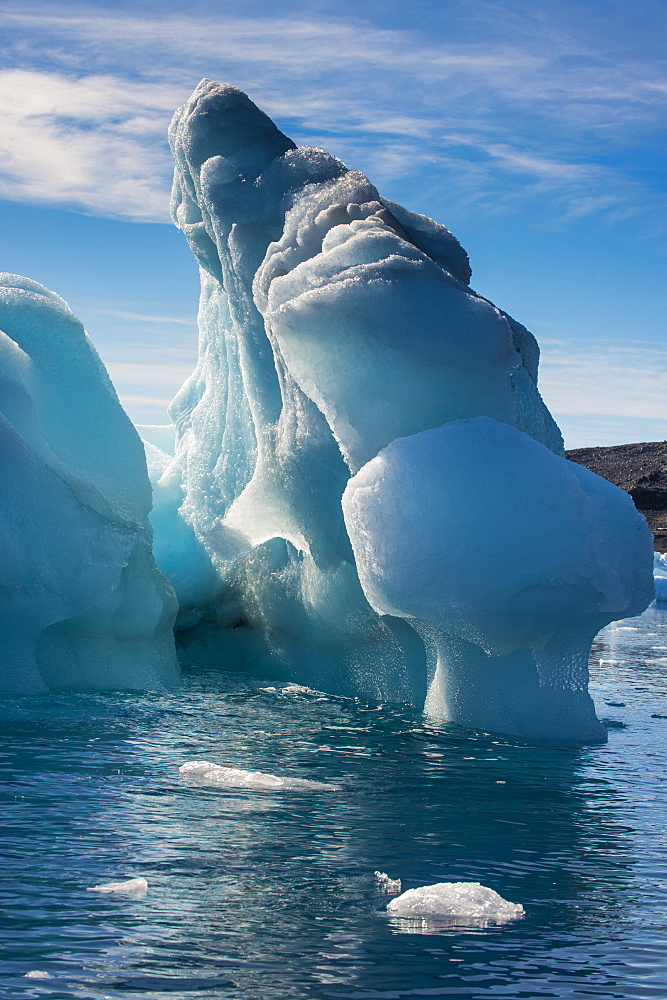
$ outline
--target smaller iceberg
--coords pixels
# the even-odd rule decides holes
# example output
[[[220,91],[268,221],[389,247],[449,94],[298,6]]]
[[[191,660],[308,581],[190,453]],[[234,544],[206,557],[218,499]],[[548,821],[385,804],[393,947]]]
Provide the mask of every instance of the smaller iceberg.
[[[171,586],[154,564],[150,523],[151,493],[141,441],[121,406],[103,364],[77,318],[59,296],[30,279],[4,273],[0,275],[0,632],[3,650],[0,692],[15,695],[33,694],[56,688],[90,689],[157,688],[174,684],[179,676],[172,629],[177,603]]]
[[[386,908],[391,917],[458,926],[485,927],[504,924],[525,917],[525,911],[522,905],[507,901],[495,891],[476,882],[444,882],[408,890],[388,903]]]
[[[288,790],[305,791],[309,790],[322,791],[337,791],[341,789],[334,785],[317,781],[292,777],[283,777],[261,772],[223,766],[202,760],[187,762],[178,769],[180,773],[197,784],[212,787],[227,787],[279,791]]]

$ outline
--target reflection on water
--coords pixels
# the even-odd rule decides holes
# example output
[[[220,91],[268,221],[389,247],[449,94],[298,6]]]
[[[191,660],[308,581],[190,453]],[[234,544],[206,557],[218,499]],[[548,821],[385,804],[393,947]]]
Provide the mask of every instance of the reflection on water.
[[[667,776],[667,609],[652,609],[640,618],[607,628],[596,641],[591,660],[592,692],[609,728],[609,744],[601,748],[536,747],[493,736],[427,726],[416,711],[362,704],[297,688],[204,671],[187,672],[182,691],[172,695],[65,695],[17,701],[2,710],[2,885],[0,993],[2,997],[157,998],[387,998],[417,996],[499,997],[667,997],[664,782]],[[376,869],[402,881],[402,889],[443,881],[477,881],[526,908],[525,920],[496,928],[446,928],[419,934],[389,918]],[[195,759],[252,771],[335,784],[340,790],[200,787],[182,779],[178,766]],[[144,898],[86,892],[89,887],[136,877],[147,879],[148,891]],[[49,973],[50,979],[24,978],[29,971]]]

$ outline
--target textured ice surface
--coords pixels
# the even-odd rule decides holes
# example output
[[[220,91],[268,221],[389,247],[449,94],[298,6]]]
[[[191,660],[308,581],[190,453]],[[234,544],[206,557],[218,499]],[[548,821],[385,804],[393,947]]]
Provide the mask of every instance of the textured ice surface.
[[[230,787],[269,790],[305,790],[338,791],[337,786],[312,780],[292,777],[283,777],[261,772],[223,766],[206,761],[192,761],[181,765],[178,772],[198,784],[215,787]]]
[[[648,564],[651,535],[629,496],[583,467],[563,459],[512,426],[484,417],[450,423],[392,443],[350,480],[343,497],[344,512],[364,591],[376,612],[409,618],[431,646],[434,670],[426,706],[432,713],[464,725],[499,730],[510,720],[513,733],[559,737],[566,721],[569,734],[594,738],[597,725],[587,686],[588,653],[594,634],[611,621],[642,611],[652,598]]]
[[[171,122],[170,137],[176,163],[171,211],[201,267],[199,364],[170,407],[176,435],[172,462],[155,435],[147,433],[155,481],[155,555],[179,595],[178,637],[184,658],[277,676],[334,693],[427,705],[438,718],[520,734],[547,735],[604,738],[586,690],[586,652],[594,633],[608,621],[641,610],[651,597],[649,536],[620,490],[576,475],[564,460],[561,436],[537,390],[538,345],[527,330],[470,288],[468,255],[445,227],[383,198],[368,179],[320,149],[297,148],[241,91],[204,80]],[[398,490],[390,504],[384,480]],[[577,517],[593,530],[586,539]]]
[[[507,923],[525,917],[525,911],[522,905],[507,901],[495,891],[476,882],[444,882],[408,890],[387,904],[387,912],[393,917],[434,921],[459,925],[487,926]]]
[[[23,695],[58,687],[81,688],[153,687],[172,682],[178,677],[172,630],[176,606],[172,588],[153,563],[149,517],[151,493],[140,439],[120,405],[104,368],[82,326],[62,299],[36,282],[9,273],[0,275],[0,633],[2,637],[1,691]]]
[[[135,896],[142,896],[146,894],[148,888],[148,884],[146,879],[142,877],[136,877],[131,879],[119,882],[107,883],[88,888],[87,891],[91,891],[103,893],[112,893],[125,894]]]

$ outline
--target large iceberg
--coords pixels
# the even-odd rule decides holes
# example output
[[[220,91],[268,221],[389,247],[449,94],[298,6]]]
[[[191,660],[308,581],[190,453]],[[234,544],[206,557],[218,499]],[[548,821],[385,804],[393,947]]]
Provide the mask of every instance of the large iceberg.
[[[153,563],[149,517],[151,495],[141,440],[122,409],[104,367],[82,327],[63,300],[37,282],[10,274],[0,274],[0,632],[2,639],[1,692],[17,694],[37,693],[52,688],[146,688],[172,684],[178,675],[172,628],[176,607],[173,589]]]
[[[204,80],[174,118],[169,134],[176,162],[172,205],[174,221],[186,236],[201,269],[199,364],[171,405],[176,437],[172,458],[154,435],[149,451],[155,482],[155,553],[179,595],[178,640],[183,658],[276,674],[329,691],[426,706],[438,719],[525,736],[603,738],[587,689],[587,655],[593,635],[609,621],[640,612],[653,599],[651,535],[624,493],[564,458],[561,436],[537,389],[538,346],[529,331],[471,289],[468,256],[447,228],[383,198],[366,177],[320,149],[298,148],[238,89]]]

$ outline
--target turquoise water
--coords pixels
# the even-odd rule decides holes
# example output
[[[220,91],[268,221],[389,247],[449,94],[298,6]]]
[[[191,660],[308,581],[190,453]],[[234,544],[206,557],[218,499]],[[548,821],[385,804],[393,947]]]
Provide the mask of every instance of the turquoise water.
[[[29,998],[228,998],[236,1000],[433,997],[484,998],[667,997],[667,874],[665,782],[667,778],[667,610],[655,609],[601,632],[591,658],[593,696],[610,733],[604,748],[538,747],[487,735],[427,726],[415,710],[369,705],[247,677],[189,669],[180,692],[167,695],[60,695],[16,701],[2,708],[2,867],[0,997]],[[389,918],[373,874],[377,868],[403,880],[403,889],[440,881],[479,881],[526,908],[525,920],[496,928],[419,927]],[[341,790],[273,791],[195,787],[178,775],[179,764],[201,758],[223,764],[336,784]],[[88,886],[143,875],[150,886],[144,899],[86,892]],[[24,978],[35,969],[50,974],[49,979]]]

